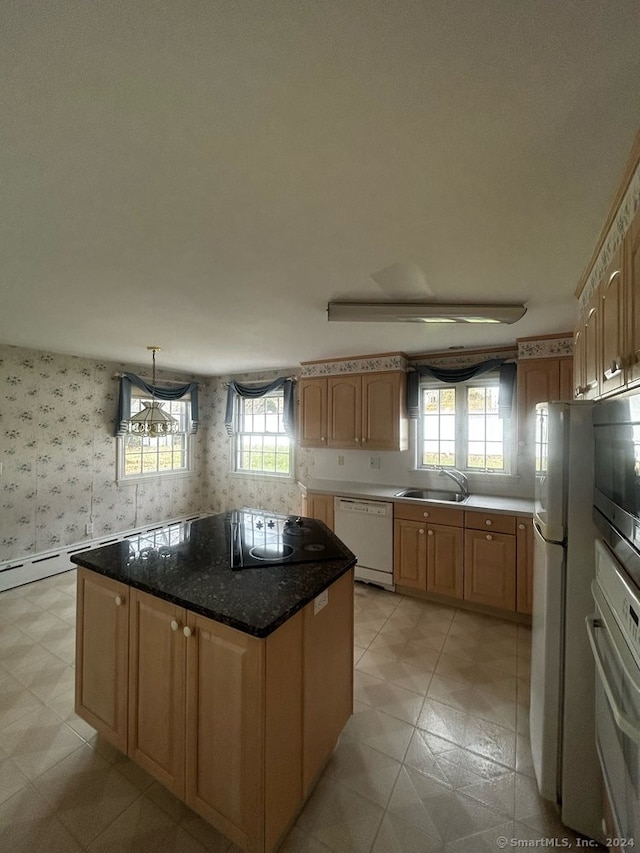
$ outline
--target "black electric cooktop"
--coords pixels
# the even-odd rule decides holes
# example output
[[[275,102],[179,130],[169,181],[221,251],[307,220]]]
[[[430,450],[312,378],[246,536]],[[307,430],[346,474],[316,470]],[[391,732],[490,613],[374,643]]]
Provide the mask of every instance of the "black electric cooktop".
[[[228,513],[228,519],[230,535],[230,564],[232,569],[307,562],[314,562],[319,560],[342,558],[345,552],[328,529],[315,519],[283,515],[252,509],[240,509]]]

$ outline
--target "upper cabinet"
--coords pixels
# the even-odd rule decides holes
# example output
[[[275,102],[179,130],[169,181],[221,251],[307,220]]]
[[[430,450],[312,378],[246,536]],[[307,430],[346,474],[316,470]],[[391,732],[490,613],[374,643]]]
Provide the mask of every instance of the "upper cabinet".
[[[379,373],[347,374],[324,377],[302,379],[299,384],[300,417],[300,444],[304,447],[325,447],[347,449],[388,450],[404,450],[408,447],[406,404],[406,374],[399,370]]]
[[[533,447],[535,404],[551,400],[567,400],[573,398],[572,383],[572,357],[554,358],[533,358],[519,361],[517,369],[517,392],[518,440],[520,449]]]
[[[640,134],[638,134],[628,163],[596,248],[577,289],[581,307],[574,335],[574,394],[577,399],[594,399],[612,396],[640,384],[640,221]]]

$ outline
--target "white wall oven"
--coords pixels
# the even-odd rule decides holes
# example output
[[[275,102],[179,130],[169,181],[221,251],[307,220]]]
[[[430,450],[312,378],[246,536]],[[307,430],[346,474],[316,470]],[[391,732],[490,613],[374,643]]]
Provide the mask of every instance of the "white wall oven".
[[[593,585],[595,615],[587,619],[590,641],[596,666],[596,744],[603,775],[606,801],[605,814],[605,840],[612,849],[631,850],[640,842],[640,592],[629,580],[624,570],[603,543],[596,541],[596,579]]]

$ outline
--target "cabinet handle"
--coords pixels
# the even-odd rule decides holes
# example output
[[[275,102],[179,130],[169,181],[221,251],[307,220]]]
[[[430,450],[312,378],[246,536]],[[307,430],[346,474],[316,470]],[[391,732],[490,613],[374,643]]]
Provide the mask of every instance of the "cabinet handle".
[[[518,527],[520,530],[524,530],[525,529],[525,525],[523,524],[519,524]]]
[[[175,632],[179,629],[179,624],[175,619],[173,620],[172,620],[170,624],[171,630]]]
[[[118,595],[116,595],[114,601],[115,599],[115,602],[116,606],[120,606],[123,604],[123,600],[122,596]]]
[[[363,444],[367,442],[367,439],[365,438],[363,438],[362,441]]]
[[[609,368],[604,371],[604,379],[608,380],[613,378],[617,375],[622,371],[622,360],[618,355],[611,363]]]
[[[192,636],[192,631],[190,627],[186,626],[183,629],[183,635],[188,638],[188,637]]]
[[[494,537],[490,534],[487,534],[486,536],[486,540],[491,541],[493,538]]]
[[[424,513],[423,511],[423,516],[426,518],[428,518],[430,514],[429,512],[425,511]]]
[[[354,439],[356,444],[360,442],[360,439],[357,437]]]
[[[326,437],[322,436],[321,436],[320,440],[322,441],[320,442],[324,442],[326,441]]]
[[[434,534],[433,530],[429,530],[428,533],[429,536],[433,536]]]
[[[492,520],[488,519],[485,520],[485,525],[490,526],[492,526]]]

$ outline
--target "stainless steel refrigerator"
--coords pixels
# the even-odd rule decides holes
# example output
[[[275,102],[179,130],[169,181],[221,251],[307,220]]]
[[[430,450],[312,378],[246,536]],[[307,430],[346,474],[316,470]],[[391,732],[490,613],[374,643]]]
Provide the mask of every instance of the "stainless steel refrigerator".
[[[595,530],[592,518],[593,490],[593,448],[592,403],[575,401],[541,403],[536,406],[535,459],[536,478],[534,522],[534,593],[532,623],[530,733],[534,770],[541,795],[556,804],[565,825],[593,839],[603,841],[601,778],[595,743],[594,696],[594,666],[584,621],[592,611],[591,582],[594,577],[594,552]]]

